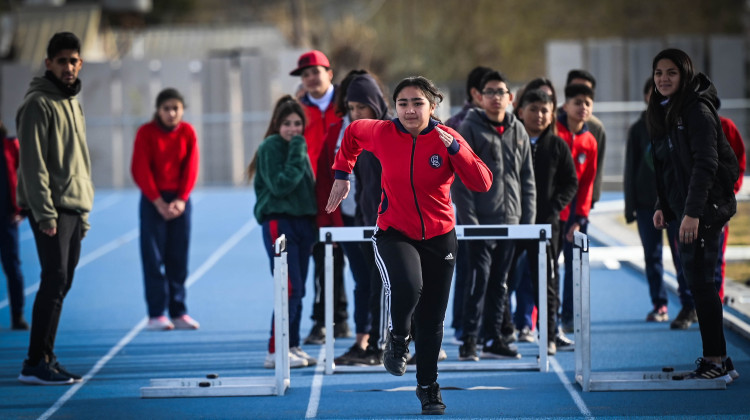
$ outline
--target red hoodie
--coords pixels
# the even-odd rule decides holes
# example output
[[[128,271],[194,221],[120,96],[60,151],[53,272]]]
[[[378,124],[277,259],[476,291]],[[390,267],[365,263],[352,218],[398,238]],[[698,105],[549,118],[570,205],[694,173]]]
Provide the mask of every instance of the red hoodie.
[[[727,118],[720,116],[720,120],[723,131],[738,160],[739,168],[739,173],[740,175],[735,183],[734,188],[735,195],[739,191],[742,185],[745,171],[746,169],[746,156],[744,143],[739,131],[733,121]]]
[[[10,203],[15,214],[18,215],[21,211],[17,204],[16,194],[17,182],[17,172],[19,161],[19,142],[17,138],[7,138],[3,140],[3,151],[6,164],[8,186],[10,195]]]
[[[594,179],[597,171],[597,145],[596,140],[592,134],[585,128],[581,132],[574,134],[561,121],[557,121],[558,136],[562,138],[568,146],[571,151],[578,179],[578,189],[575,198],[576,209],[572,209],[570,204],[563,209],[560,214],[560,220],[567,221],[573,211],[575,217],[579,219],[584,218],[588,219],[592,203]],[[584,222],[579,220],[580,223]]]
[[[442,125],[438,126],[453,136],[455,140],[447,149],[434,128],[439,124],[433,119],[427,128],[414,138],[401,125],[397,118],[391,121],[377,120],[359,120],[352,122],[346,130],[333,167],[337,179],[346,179],[351,172],[362,149],[370,151],[380,160],[382,167],[382,195],[377,224],[380,229],[394,228],[410,238],[417,240],[426,240],[449,232],[455,227],[455,218],[450,196],[450,188],[456,172],[471,191],[487,192],[492,184],[492,174],[485,164],[477,157],[463,138],[455,130]]]

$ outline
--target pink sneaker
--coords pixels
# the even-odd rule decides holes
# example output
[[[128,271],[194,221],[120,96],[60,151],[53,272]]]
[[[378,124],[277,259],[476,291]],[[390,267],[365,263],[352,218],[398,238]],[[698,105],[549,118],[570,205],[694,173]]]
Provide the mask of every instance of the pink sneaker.
[[[175,325],[165,316],[162,316],[150,318],[146,327],[147,330],[157,331],[170,330],[174,329]]]
[[[188,315],[184,313],[184,315],[172,319],[175,329],[192,330],[196,330],[200,328],[200,324]]]

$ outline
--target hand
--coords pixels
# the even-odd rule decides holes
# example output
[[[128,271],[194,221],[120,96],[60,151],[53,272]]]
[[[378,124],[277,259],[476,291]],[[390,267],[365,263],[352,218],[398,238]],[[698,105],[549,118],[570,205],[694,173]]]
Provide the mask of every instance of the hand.
[[[42,232],[47,235],[51,237],[55,236],[57,232],[56,227],[52,227],[54,228],[46,229],[41,229]]]
[[[698,239],[698,233],[699,219],[691,217],[687,215],[683,217],[679,230],[679,239],[681,243],[687,244],[691,244]]]
[[[152,202],[156,208],[159,214],[166,220],[171,220],[171,216],[169,208],[169,204],[164,201],[163,198],[160,197],[158,198]]]
[[[436,126],[436,131],[437,131],[442,142],[444,143],[445,147],[449,147],[452,143],[454,140],[453,136],[448,133],[440,128]]]
[[[327,213],[331,213],[336,209],[343,199],[347,197],[350,190],[350,184],[349,180],[336,179],[333,184],[329,198],[325,209]]]
[[[574,238],[574,234],[575,232],[580,230],[580,224],[576,222],[572,224],[570,228],[566,234],[566,240],[569,242],[573,242]]]
[[[664,216],[662,210],[656,210],[653,217],[653,223],[655,228],[658,229],[663,229],[667,227]]]
[[[176,199],[168,204],[168,208],[170,216],[170,220],[176,218],[180,216],[184,213],[186,205],[185,201],[180,199]]]

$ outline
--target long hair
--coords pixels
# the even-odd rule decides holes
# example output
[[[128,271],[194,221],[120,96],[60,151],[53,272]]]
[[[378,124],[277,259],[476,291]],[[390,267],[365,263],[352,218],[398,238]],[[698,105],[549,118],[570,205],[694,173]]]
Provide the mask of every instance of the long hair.
[[[397,98],[400,92],[406,87],[414,87],[422,91],[429,103],[436,106],[440,104],[444,98],[442,94],[432,81],[422,76],[413,76],[402,79],[394,89],[393,98],[394,105],[397,101]],[[430,117],[441,122],[440,120],[433,115]]]
[[[693,89],[695,81],[693,64],[689,56],[683,51],[678,49],[670,48],[659,52],[655,57],[652,64],[652,81],[657,64],[660,60],[665,59],[672,61],[678,69],[680,76],[680,80],[678,88],[674,94],[669,97],[666,105],[661,105],[667,98],[660,93],[654,83],[652,93],[648,104],[647,113],[647,123],[650,134],[652,138],[659,138],[665,136],[671,127],[675,126],[682,112],[689,92]]]
[[[277,134],[279,134],[281,125],[288,116],[294,113],[298,115],[301,118],[303,126],[303,132],[306,125],[306,119],[304,110],[299,102],[295,98],[290,95],[284,95],[276,102],[272,116],[265,134],[264,138]],[[248,181],[251,181],[257,169],[257,149],[247,169],[247,173]]]

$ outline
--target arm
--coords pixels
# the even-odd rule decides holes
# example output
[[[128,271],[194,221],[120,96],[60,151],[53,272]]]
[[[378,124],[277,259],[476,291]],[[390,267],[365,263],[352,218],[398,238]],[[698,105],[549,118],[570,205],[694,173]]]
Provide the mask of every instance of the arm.
[[[742,185],[746,168],[746,156],[744,143],[740,133],[733,121],[727,118],[720,117],[722,128],[727,139],[737,158],[739,166],[739,176],[734,185],[734,190],[735,194],[740,190]]]
[[[692,159],[692,167],[684,169],[690,170],[688,190],[685,205],[685,215],[695,218],[699,218],[703,215],[703,211],[710,190],[713,186],[718,166],[718,139],[720,127],[713,114],[704,104],[700,103],[691,109],[685,120],[687,124],[687,144],[681,146],[689,148],[689,153]]]
[[[336,209],[343,199],[347,197],[350,189],[349,176],[352,172],[359,154],[365,149],[372,151],[372,144],[375,137],[373,130],[374,124],[382,122],[378,120],[358,120],[351,123],[345,130],[341,145],[335,159],[333,166],[335,173],[335,179],[325,209],[326,213],[331,213]]]
[[[627,223],[631,223],[636,220],[636,186],[635,180],[637,168],[637,160],[636,156],[641,156],[642,154],[638,147],[637,131],[635,128],[637,123],[629,128],[626,146],[626,152],[625,165],[623,177],[624,201],[625,219]]]
[[[283,155],[281,150],[273,144],[264,142],[258,152],[257,159],[257,173],[258,181],[264,182],[272,195],[276,197],[283,197],[291,193],[303,178],[305,172],[310,166],[305,139],[301,136],[295,136],[290,140],[287,154]]]
[[[530,144],[528,137],[524,130],[523,136],[526,138],[522,141],[522,163],[520,180],[522,192],[522,216],[520,220],[520,224],[533,224],[536,219],[536,202],[537,198],[535,177],[534,172]]]
[[[188,124],[185,124],[185,138],[183,139],[187,144],[187,152],[181,173],[178,194],[178,198],[183,201],[187,201],[196,183],[198,175],[199,159],[199,152],[197,144],[197,137],[193,127]]]
[[[472,150],[466,141],[454,130],[444,126],[439,126],[435,128],[444,144],[451,140],[449,147],[447,146],[451,162],[457,173],[466,187],[470,190],[478,192],[487,192],[490,188],[492,184],[493,176],[491,172],[485,164]]]
[[[558,215],[571,201],[576,194],[578,187],[578,181],[575,166],[570,151],[563,141],[560,138],[557,143],[558,153],[557,169],[555,173],[554,187],[554,191],[552,195],[551,204],[553,211]]]
[[[604,169],[604,161],[606,145],[606,132],[602,123],[599,119],[592,115],[592,117],[588,123],[591,127],[591,131],[596,141],[597,147],[597,165],[592,192],[592,200],[591,207],[593,208],[594,204],[599,201],[601,194],[601,184],[603,179]]]
[[[162,197],[156,185],[154,174],[151,165],[151,154],[149,146],[149,137],[147,125],[140,127],[136,135],[131,163],[131,173],[134,181],[147,199],[153,202]]]
[[[577,195],[575,214],[579,224],[586,224],[592,204],[593,193],[595,181],[595,177],[597,172],[597,146],[595,141],[591,141],[586,150],[582,150],[586,155],[585,165],[579,181],[579,187]]]
[[[50,122],[48,110],[37,100],[31,99],[23,106],[19,112],[17,120],[19,144],[19,167],[18,171],[20,187],[25,193],[24,198],[40,229],[48,234],[56,232],[57,220],[58,215],[53,203],[49,182],[49,174],[46,164],[48,134]]]

